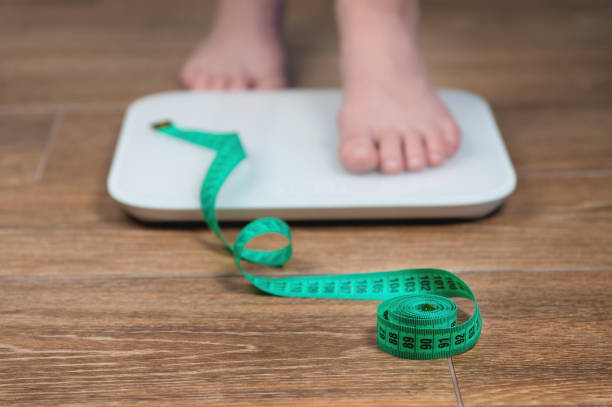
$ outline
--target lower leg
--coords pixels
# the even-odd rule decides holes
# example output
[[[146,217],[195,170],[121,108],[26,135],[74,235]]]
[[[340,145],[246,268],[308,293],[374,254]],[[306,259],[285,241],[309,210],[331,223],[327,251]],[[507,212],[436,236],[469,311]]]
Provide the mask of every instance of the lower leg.
[[[276,35],[280,29],[282,9],[283,3],[279,0],[220,0],[217,7],[215,22],[213,30],[220,31],[224,33],[237,29],[245,28],[252,31],[265,32],[271,35]]]
[[[439,165],[455,152],[459,143],[459,128],[431,86],[417,43],[418,2],[414,0],[337,0],[336,5],[341,41],[341,59],[344,88],[344,99],[338,122],[341,136],[340,160],[347,169],[357,172],[367,172],[377,168],[386,173],[395,173],[404,170],[419,170],[427,166]]]
[[[199,45],[183,67],[180,74],[180,81],[188,88],[203,90],[216,89],[278,88],[285,86],[284,63],[284,55],[280,41],[280,34],[283,6],[282,0],[220,0],[214,24],[209,36]]]

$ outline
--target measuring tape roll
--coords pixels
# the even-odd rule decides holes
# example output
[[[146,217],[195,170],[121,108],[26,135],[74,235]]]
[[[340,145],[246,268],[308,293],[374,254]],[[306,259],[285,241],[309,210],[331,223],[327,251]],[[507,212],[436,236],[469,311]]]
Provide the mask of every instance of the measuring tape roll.
[[[474,346],[482,329],[481,315],[472,291],[459,277],[445,270],[433,269],[407,269],[395,271],[338,275],[284,277],[276,278],[259,277],[248,273],[242,267],[242,260],[258,264],[278,267],[284,265],[292,255],[291,230],[285,222],[276,218],[261,218],[248,223],[239,233],[233,245],[227,242],[222,234],[216,217],[215,208],[216,197],[225,180],[233,170],[246,156],[238,135],[234,133],[214,133],[202,131],[178,129],[169,120],[152,125],[157,131],[216,151],[217,153],[204,178],[200,192],[201,209],[206,223],[233,255],[237,267],[254,286],[263,291],[274,295],[290,297],[342,299],[384,300],[377,309],[378,345],[383,351],[399,357],[413,359],[433,359],[447,357],[461,353]],[[286,246],[278,250],[268,251],[246,249],[247,244],[256,237],[271,233],[283,235],[288,241]],[[474,301],[475,309],[471,317],[462,324],[457,325],[457,305],[448,297],[463,297]]]

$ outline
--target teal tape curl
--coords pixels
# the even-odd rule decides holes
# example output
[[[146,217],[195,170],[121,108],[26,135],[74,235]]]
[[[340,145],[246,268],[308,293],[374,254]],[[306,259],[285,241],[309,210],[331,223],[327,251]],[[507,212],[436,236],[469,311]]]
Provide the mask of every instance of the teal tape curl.
[[[261,218],[248,223],[239,233],[233,245],[226,241],[222,234],[216,217],[215,208],[217,194],[228,176],[246,156],[237,133],[213,133],[204,131],[179,129],[170,122],[166,121],[152,125],[156,130],[164,134],[213,150],[217,153],[204,178],[200,192],[201,208],[206,223],[231,252],[238,268],[247,279],[260,290],[279,296],[312,298],[384,300],[377,308],[378,345],[383,351],[399,357],[413,359],[433,359],[447,357],[464,352],[476,344],[482,329],[481,315],[474,295],[471,290],[459,277],[445,270],[433,269],[408,269],[393,271],[337,275],[266,278],[247,273],[242,266],[242,260],[258,264],[278,267],[284,265],[292,255],[291,230],[285,222],[276,218]],[[245,248],[250,241],[259,236],[272,233],[283,235],[289,243],[284,247],[273,251],[254,250]],[[472,300],[476,306],[472,316],[462,324],[457,324],[457,305],[448,297],[460,297]]]

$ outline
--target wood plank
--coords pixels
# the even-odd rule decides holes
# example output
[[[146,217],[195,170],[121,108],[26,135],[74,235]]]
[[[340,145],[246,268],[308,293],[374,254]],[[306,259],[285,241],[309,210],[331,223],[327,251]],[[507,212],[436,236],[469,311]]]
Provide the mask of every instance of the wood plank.
[[[408,221],[324,223],[292,223],[295,254],[283,273],[328,273],[332,274],[388,270],[412,267],[437,267],[453,270],[586,270],[609,268],[612,263],[610,224],[612,220],[612,177],[536,178],[523,179],[519,188],[500,212],[491,217],[474,222],[412,222]],[[205,229],[175,225],[151,227],[135,223],[124,217],[110,202],[108,206],[95,203],[95,199],[109,199],[95,196],[89,200],[74,204],[59,197],[40,208],[41,202],[32,202],[17,207],[18,199],[7,214],[13,225],[0,230],[4,245],[0,246],[0,258],[4,259],[0,275],[9,276],[195,275],[222,275],[237,273],[231,259],[213,234]],[[31,209],[28,227],[21,225],[16,212]],[[235,224],[223,228],[230,242],[240,229]],[[105,207],[113,208],[111,215],[93,212]]]
[[[54,115],[50,114],[0,114],[0,188],[17,187],[16,192],[20,186],[33,184],[37,167],[50,134]]]
[[[418,405],[453,406],[455,401],[446,361],[404,361],[379,351],[376,346],[375,313],[377,303],[369,301],[342,301],[280,298],[257,293],[244,278],[235,276],[223,278],[60,280],[3,281],[0,287],[3,331],[0,346],[0,390],[5,403],[47,405],[235,405],[352,405],[364,403],[375,405]]]
[[[535,106],[495,107],[494,112],[510,153],[513,163],[520,174],[589,171],[610,171],[612,167],[612,104],[607,104],[595,106],[553,106],[549,105]]]
[[[0,347],[0,387],[5,401],[13,403],[47,404],[192,405],[199,404],[302,405],[455,405],[445,360],[415,361],[396,359],[378,350],[375,344],[375,302],[283,298],[258,294],[242,276],[214,278],[78,279],[2,281],[0,300],[3,311],[3,338]],[[499,273],[460,273],[475,292],[484,316],[484,334],[474,349],[453,359],[466,405],[539,405],[606,404],[612,402],[609,339],[611,318],[605,307],[612,284],[610,272],[505,272]]]
[[[67,1],[58,3],[30,2],[25,6],[21,3],[5,2],[0,5],[2,19],[3,51],[5,59],[0,67],[0,78],[12,78],[3,82],[0,103],[13,104],[45,103],[58,104],[128,102],[147,94],[177,88],[177,74],[181,64],[193,47],[208,31],[214,1],[182,1],[170,7],[163,1],[90,1],[79,2]]]
[[[430,1],[422,2],[421,42],[435,84],[469,90],[480,94],[494,104],[539,103],[609,103],[612,84],[612,56],[608,49],[611,37],[608,23],[612,17],[612,3],[604,1],[531,1],[495,2],[477,0],[468,2]]]
[[[474,291],[483,314],[483,333],[476,347],[471,351],[453,358],[465,405],[491,406],[500,405],[610,405],[612,401],[612,370],[610,342],[612,319],[610,311],[610,292],[612,288],[612,272],[530,273],[465,273],[460,275]]]
[[[4,2],[1,6],[4,62],[0,67],[0,78],[13,78],[3,81],[0,103],[39,103],[62,104],[115,102],[126,103],[145,94],[177,88],[176,73],[192,47],[206,34],[211,18],[214,2],[183,1],[170,9],[163,0],[135,1],[105,0],[107,1],[65,2],[51,6],[44,2],[31,2],[25,7],[13,2]],[[481,94],[494,103],[575,103],[612,102],[612,57],[609,52],[610,37],[607,23],[612,15],[611,3],[599,1],[563,2],[547,1],[536,4],[525,0],[506,6],[480,0],[462,3],[458,8],[451,2],[423,2],[422,40],[434,82],[439,85],[468,89]],[[296,86],[311,87],[339,86],[336,36],[331,8],[326,0],[305,3],[292,2],[289,7],[287,37],[293,81]]]

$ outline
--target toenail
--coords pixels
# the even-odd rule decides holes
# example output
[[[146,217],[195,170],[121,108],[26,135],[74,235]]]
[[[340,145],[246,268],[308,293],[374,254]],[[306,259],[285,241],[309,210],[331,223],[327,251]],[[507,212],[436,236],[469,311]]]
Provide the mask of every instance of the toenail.
[[[366,146],[358,146],[353,149],[353,155],[354,159],[360,160],[364,160],[369,158],[370,154],[370,149]]]

